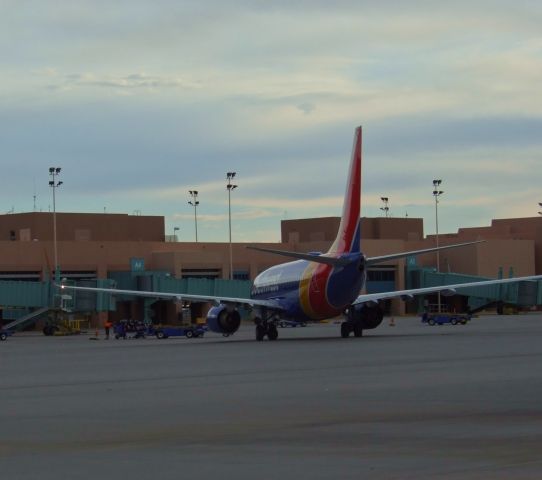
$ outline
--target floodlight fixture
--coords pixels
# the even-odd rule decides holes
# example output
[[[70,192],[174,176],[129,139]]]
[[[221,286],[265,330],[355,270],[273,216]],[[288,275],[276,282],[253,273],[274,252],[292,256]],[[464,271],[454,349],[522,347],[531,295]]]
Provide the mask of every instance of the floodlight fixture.
[[[61,181],[56,182],[56,178],[60,173],[62,168],[58,167],[49,167],[49,174],[52,178],[52,180],[49,180],[49,185],[52,189],[53,197],[53,234],[54,256],[54,273],[55,283],[59,283],[60,274],[58,262],[57,234],[56,215],[56,188],[57,188],[64,183]]]
[[[233,263],[232,244],[232,240],[231,217],[231,191],[237,188],[237,185],[231,183],[232,179],[236,176],[236,172],[230,171],[226,175],[228,182],[226,186],[228,193],[228,208],[229,230],[229,243],[230,265],[230,280],[233,280]]]
[[[380,207],[380,210],[384,212],[385,217],[388,218],[389,212],[389,207],[388,205],[389,197],[381,197],[381,199],[384,205],[382,206],[384,207]]]
[[[439,241],[438,218],[438,211],[439,197],[445,192],[439,189],[443,179],[433,179],[433,195],[435,199],[435,220],[436,242],[436,247],[439,248]],[[436,254],[437,272],[440,272],[440,258],[439,251],[437,249]],[[440,292],[441,291],[437,292],[438,300],[438,314],[441,310],[441,296]]]
[[[189,204],[194,207],[194,211],[195,231],[195,238],[196,242],[198,241],[197,228],[197,207],[200,203],[197,199],[198,195],[198,191],[196,190],[189,190],[189,193],[192,198],[193,199],[188,201]]]

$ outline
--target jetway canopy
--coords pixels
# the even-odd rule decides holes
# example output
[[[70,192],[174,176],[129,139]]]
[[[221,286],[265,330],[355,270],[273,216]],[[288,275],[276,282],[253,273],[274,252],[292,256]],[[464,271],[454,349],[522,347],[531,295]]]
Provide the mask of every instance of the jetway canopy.
[[[475,287],[471,287],[457,290],[458,295],[469,297],[469,305],[476,305],[485,304],[498,301],[510,304],[522,306],[542,305],[542,282],[520,282],[501,285],[494,285]],[[409,268],[407,276],[407,288],[421,288],[444,285],[490,280],[490,278],[451,273],[441,273],[437,272],[433,269],[415,268]]]

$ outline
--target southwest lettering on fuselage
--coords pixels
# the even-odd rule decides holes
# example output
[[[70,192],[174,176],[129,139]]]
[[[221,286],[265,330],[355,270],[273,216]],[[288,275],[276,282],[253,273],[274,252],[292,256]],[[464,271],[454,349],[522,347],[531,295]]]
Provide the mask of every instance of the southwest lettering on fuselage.
[[[279,291],[279,285],[275,284],[275,285],[271,284],[270,285],[258,287],[253,287],[251,292],[252,298],[255,298],[261,295]]]

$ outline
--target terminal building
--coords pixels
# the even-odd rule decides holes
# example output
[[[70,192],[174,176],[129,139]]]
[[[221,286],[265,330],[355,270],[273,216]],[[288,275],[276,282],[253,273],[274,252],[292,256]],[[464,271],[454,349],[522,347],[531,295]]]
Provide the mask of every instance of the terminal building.
[[[249,243],[233,243],[233,271],[230,279],[229,243],[177,242],[175,237],[165,235],[165,217],[118,214],[56,213],[58,262],[62,277],[83,285],[107,285],[119,288],[226,295],[246,298],[250,295],[250,282],[263,270],[285,261],[283,257],[248,249]],[[542,217],[493,220],[489,227],[461,228],[454,234],[439,234],[439,245],[481,240],[485,243],[441,252],[438,267],[435,254],[397,260],[371,269],[368,273],[367,292],[376,292],[446,283],[456,283],[477,277],[493,278],[542,274]],[[58,292],[53,283],[54,254],[53,212],[31,212],[16,214],[0,215],[0,303],[4,322],[37,308],[58,305]],[[176,321],[188,307],[192,319],[204,317],[208,306],[199,304],[188,306],[150,299],[113,298],[109,295],[79,294],[79,298],[71,300],[73,312],[85,312],[96,325],[108,318],[114,321],[125,317],[165,322]],[[369,256],[434,247],[436,242],[435,236],[424,236],[423,220],[419,218],[380,218],[361,218],[362,251]],[[281,243],[257,244],[265,247],[301,252],[326,251],[334,240],[340,221],[339,216],[281,221]],[[471,292],[463,298],[451,299],[453,308],[489,304],[491,299],[512,300],[521,305],[542,304],[542,290],[535,285],[534,289],[501,287],[498,292]],[[420,311],[422,298],[407,303],[393,299],[386,307],[390,314],[414,313]]]

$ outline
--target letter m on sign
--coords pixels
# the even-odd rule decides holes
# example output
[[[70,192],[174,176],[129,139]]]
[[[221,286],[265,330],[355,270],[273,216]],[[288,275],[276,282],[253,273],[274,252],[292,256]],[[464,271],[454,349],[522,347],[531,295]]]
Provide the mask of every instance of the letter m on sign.
[[[145,266],[144,259],[142,258],[134,258],[134,257],[130,259],[131,271],[132,272],[144,272],[145,270]]]

